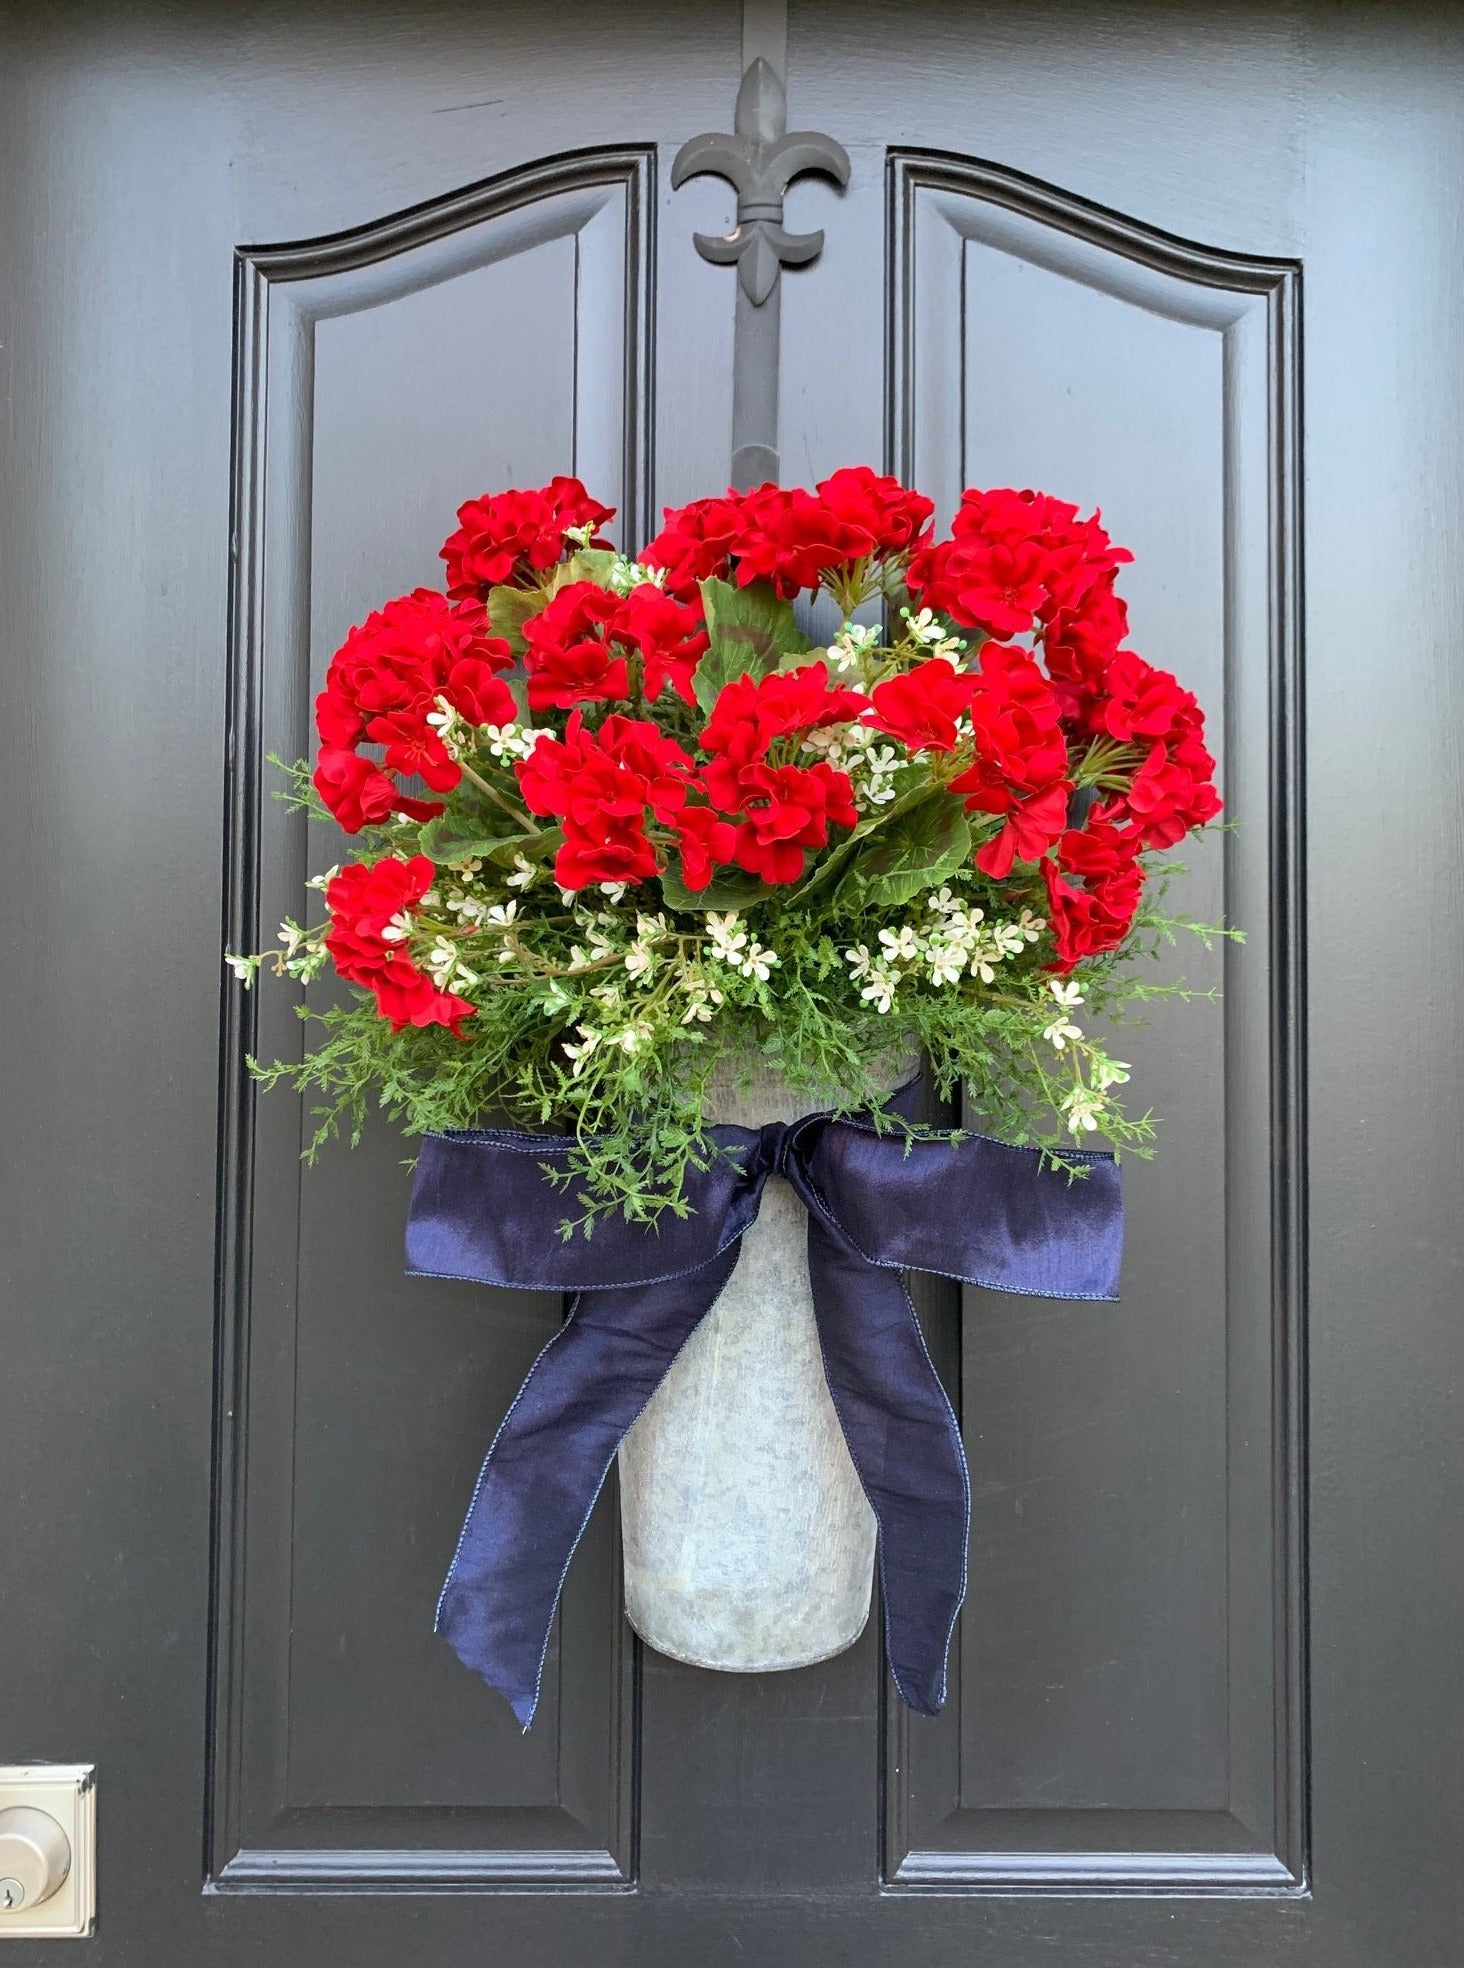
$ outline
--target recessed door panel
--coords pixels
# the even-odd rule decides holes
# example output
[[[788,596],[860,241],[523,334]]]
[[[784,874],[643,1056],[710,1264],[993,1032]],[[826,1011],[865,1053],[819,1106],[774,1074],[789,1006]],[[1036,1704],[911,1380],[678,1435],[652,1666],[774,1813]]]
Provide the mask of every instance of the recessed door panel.
[[[1225,1891],[1239,1878],[1290,1890],[1300,1806],[1285,1745],[1297,1724],[1299,1578],[1290,1503],[1296,1475],[1295,1302],[1284,1271],[1293,1171],[1286,1090],[1295,1069],[1295,1011],[1287,992],[1290,929],[1275,916],[1296,848],[1285,778],[1295,567],[1289,419],[1295,407],[1294,270],[1190,249],[993,166],[903,154],[891,163],[895,424],[903,467],[949,511],[965,483],[1037,485],[1102,513],[1136,561],[1123,575],[1133,646],[1198,692],[1237,829],[1191,844],[1158,907],[1196,922],[1241,924],[1246,944],[1159,939],[1151,982],[1202,1001],[1158,997],[1112,1046],[1132,1066],[1131,1102],[1158,1120],[1158,1158],[1125,1163],[1129,1251],[1119,1306],[1061,1305],[968,1291],[961,1318],[931,1315],[960,1397],[973,1486],[971,1594],[960,1626],[958,1697],[939,1721],[895,1720],[905,1784],[890,1819],[897,1882],[1056,1885],[1180,1877]]]
[[[406,1145],[377,1122],[354,1151],[334,1141],[304,1170],[298,1156],[315,1123],[286,1092],[260,1102],[240,1083],[239,1398],[228,1441],[238,1512],[221,1644],[238,1747],[227,1776],[223,1879],[461,1876],[622,1879],[631,1860],[630,1644],[619,1613],[613,1512],[602,1507],[583,1544],[545,1667],[546,1725],[523,1737],[506,1709],[432,1635],[433,1608],[478,1467],[514,1389],[562,1316],[558,1301],[402,1276]],[[239,616],[241,715],[258,719],[255,757],[308,751],[310,701],[344,632],[391,593],[441,580],[436,552],[463,497],[576,469],[638,523],[643,477],[647,160],[629,151],[537,168],[345,240],[243,256],[238,496],[246,515]],[[236,840],[242,906],[266,926],[317,904],[302,885],[349,850],[345,837],[286,813],[268,771],[255,780]],[[285,991],[262,997],[250,1047],[266,1057],[297,1058],[301,1040]]]

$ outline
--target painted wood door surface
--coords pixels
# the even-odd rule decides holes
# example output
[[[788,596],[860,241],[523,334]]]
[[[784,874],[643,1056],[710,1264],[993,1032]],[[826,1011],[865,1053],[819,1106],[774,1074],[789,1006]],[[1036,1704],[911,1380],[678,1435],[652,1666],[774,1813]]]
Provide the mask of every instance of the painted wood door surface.
[[[462,497],[573,469],[641,541],[662,508],[725,485],[731,444],[733,276],[696,256],[691,233],[727,231],[733,196],[714,178],[670,189],[669,160],[692,133],[729,129],[745,34],[738,6],[454,4],[14,4],[0,25],[0,331],[6,1286],[0,1338],[0,1761],[88,1759],[99,1767],[99,1927],[88,1956],[107,1967],[833,1963],[1010,1968],[1420,1968],[1459,1960],[1460,1729],[1459,784],[1464,297],[1464,7],[823,0],[749,9],[748,36],[785,44],[790,120],[848,149],[850,186],[796,185],[789,224],[827,234],[822,258],[783,281],[780,442],[789,483],[862,461],[902,473],[950,510],[963,484],[1037,484],[1102,511],[1138,558],[1128,583],[1136,644],[1202,694],[1236,827],[1195,854],[1179,902],[1244,926],[1245,947],[1173,960],[1214,1002],[1163,1009],[1131,1042],[1136,1097],[1162,1117],[1159,1159],[1132,1166],[1124,1302],[1110,1308],[925,1290],[921,1313],[964,1424],[974,1491],[970,1586],[944,1715],[912,1718],[890,1698],[875,1625],[840,1659],[786,1676],[713,1676],[639,1648],[621,1615],[614,1497],[603,1498],[572,1567],[531,1734],[433,1638],[432,1607],[486,1442],[561,1306],[401,1274],[406,1151],[383,1125],[303,1170],[299,1105],[251,1089],[243,1060],[300,1043],[286,992],[221,996],[219,950],[269,936],[335,851],[272,799],[268,756],[307,750],[311,694],[343,632],[384,596],[426,580]]]

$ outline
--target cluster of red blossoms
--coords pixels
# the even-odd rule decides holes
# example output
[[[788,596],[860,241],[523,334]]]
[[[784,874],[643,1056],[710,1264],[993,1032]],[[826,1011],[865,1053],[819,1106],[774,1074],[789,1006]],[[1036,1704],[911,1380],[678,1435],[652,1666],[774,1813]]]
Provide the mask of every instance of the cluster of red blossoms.
[[[471,725],[514,722],[517,706],[501,674],[514,666],[510,645],[489,632],[485,602],[494,585],[524,585],[556,566],[572,544],[608,545],[597,530],[614,512],[592,498],[578,479],[560,476],[539,490],[514,490],[468,502],[458,510],[459,526],[442,547],[447,595],[421,588],[388,604],[351,631],[332,661],[316,709],[320,746],[313,780],[322,798],[348,832],[385,820],[394,812],[425,820],[441,810],[441,804],[402,791],[399,780],[417,776],[432,792],[450,793],[462,778],[433,721],[443,699]],[[656,654],[644,658],[670,669],[686,663],[685,636],[671,637],[661,618],[651,624],[633,615],[625,633],[653,643]],[[571,689],[576,656],[562,660],[557,694],[551,681],[534,706],[579,701]],[[362,754],[362,743],[382,748],[380,760]]]
[[[590,581],[579,581],[560,589],[539,615],[525,623],[527,691],[530,710],[536,714],[596,700],[625,700],[631,693],[630,664],[640,662],[640,687],[648,702],[658,697],[667,682],[686,703],[694,702],[691,677],[709,642],[701,610],[681,603],[651,584],[642,584],[621,597]]]
[[[489,634],[482,604],[451,605],[439,592],[420,589],[390,602],[353,630],[331,662],[325,688],[315,703],[320,746],[313,780],[323,800],[349,832],[384,821],[395,811],[423,820],[442,810],[441,804],[402,792],[399,780],[415,776],[437,793],[451,792],[462,776],[431,720],[442,698],[472,724],[502,724],[516,717],[515,702],[501,674],[514,663],[508,643]],[[384,748],[379,762],[361,753],[363,742]]]
[[[645,880],[660,872],[656,851],[646,831],[646,813],[675,835],[687,886],[703,890],[717,865],[734,864],[772,884],[796,882],[803,873],[807,851],[827,845],[831,823],[850,828],[857,822],[853,788],[848,776],[821,761],[805,766],[771,756],[780,739],[796,741],[820,726],[857,720],[870,704],[859,692],[834,687],[821,663],[755,680],[745,676],[723,688],[699,740],[708,760],[701,765],[653,723],[611,713],[596,732],[587,727],[579,710],[572,712],[563,741],[543,735],[517,771],[525,803],[534,814],[559,818],[565,839],[555,861],[557,879],[566,887]]]
[[[905,582],[914,600],[984,638],[974,671],[933,658],[876,686],[864,718],[911,750],[951,751],[960,740],[960,720],[970,717],[975,762],[948,783],[971,811],[1003,816],[1003,826],[975,855],[984,872],[1003,880],[1017,861],[1041,862],[1062,968],[1123,941],[1142,893],[1139,853],[1171,845],[1221,810],[1198,703],[1175,679],[1125,648],[1128,614],[1116,590],[1117,570],[1133,556],[1113,543],[1097,517],[1081,518],[1077,507],[1037,491],[966,491],[948,541],[930,542],[931,502],[861,467],[822,480],[814,494],[770,487],[699,502],[672,514],[641,557],[666,571],[668,588],[687,593],[703,578],[766,579],[784,596],[817,586],[833,566],[908,554]],[[1126,785],[1094,808],[1082,828],[1070,828],[1070,749],[1098,737],[1142,753]]]
[[[768,486],[701,500],[665,514],[665,525],[639,556],[643,564],[664,570],[667,591],[685,599],[695,598],[700,580],[734,574],[739,585],[766,579],[784,600],[817,587],[827,571],[865,561],[906,555],[923,543],[934,508],[932,501],[865,467],[844,468],[818,483],[815,492]]]
[[[434,864],[420,854],[405,861],[389,857],[373,865],[349,864],[332,878],[325,893],[331,924],[324,943],[341,977],[373,991],[380,1012],[399,1031],[406,1027],[443,1023],[459,1035],[462,1021],[475,1012],[472,1003],[440,988],[414,964],[403,946],[411,925],[411,916],[435,878]]]
[[[981,649],[981,671],[994,664],[1024,684],[1019,715],[993,726],[976,704],[976,765],[951,786],[973,794],[967,805],[1013,815],[999,836],[976,856],[986,872],[1003,876],[1012,864],[1006,841],[1019,859],[1040,860],[1061,969],[1123,941],[1142,893],[1141,851],[1170,846],[1221,811],[1198,702],[1176,679],[1122,646],[1128,631],[1127,609],[1116,591],[1116,570],[1133,556],[1110,541],[1096,516],[1082,520],[1076,507],[1038,492],[967,490],[947,541],[921,546],[905,576],[912,596],[957,624],[996,639]],[[1066,754],[1100,738],[1140,754],[1123,787],[1093,807],[1080,829],[1065,825],[1070,793]],[[1029,634],[1044,669],[998,639]]]
[[[563,829],[554,871],[564,888],[652,880],[676,847],[687,886],[704,889],[718,866],[734,865],[772,885],[798,882],[812,853],[859,819],[850,776],[803,747],[819,727],[864,723],[896,740],[909,756],[961,754],[934,776],[972,813],[997,818],[974,857],[987,876],[1005,881],[1019,864],[1041,870],[1060,971],[1123,941],[1144,887],[1140,854],[1170,846],[1221,809],[1196,698],[1125,646],[1129,620],[1115,578],[1131,555],[1074,506],[1029,490],[966,491],[947,540],[932,541],[930,500],[863,466],[837,471],[810,491],[763,486],[675,509],[639,558],[661,577],[621,591],[557,572],[569,553],[607,546],[599,531],[614,515],[573,478],[469,501],[443,550],[446,594],[419,589],[372,614],[337,651],[318,703],[317,789],[349,832],[398,814],[426,819],[444,796],[463,776],[442,735],[444,706],[473,726],[496,725],[566,716],[514,769],[523,806]],[[694,673],[709,645],[700,583],[768,584],[784,600],[825,586],[846,597],[904,581],[914,602],[968,633],[972,657],[926,656],[864,692],[836,683],[821,662],[725,684],[688,751]],[[460,1022],[471,1008],[413,969],[397,933],[432,878],[428,860],[346,869],[330,887],[331,951],[343,975],[370,985],[393,1023]],[[522,699],[508,686],[515,653],[488,623],[492,589],[543,596],[522,621]],[[1074,769],[1087,758],[1103,761],[1097,800],[1075,826]],[[662,727],[673,710],[679,738]]]
[[[459,526],[441,548],[448,596],[458,600],[486,600],[493,585],[520,585],[527,576],[548,571],[563,558],[570,530],[595,529],[612,519],[615,511],[593,499],[577,478],[558,476],[538,490],[512,490],[466,502],[458,511]],[[610,543],[592,530],[587,543],[598,548]]]
[[[577,889],[593,883],[640,882],[658,873],[658,862],[644,827],[647,808],[663,825],[676,826],[685,805],[692,762],[684,750],[653,723],[611,713],[597,732],[587,728],[577,708],[570,716],[563,741],[541,735],[530,757],[518,767],[520,787],[530,812],[561,818],[564,842],[556,857],[556,876],[564,887]]]

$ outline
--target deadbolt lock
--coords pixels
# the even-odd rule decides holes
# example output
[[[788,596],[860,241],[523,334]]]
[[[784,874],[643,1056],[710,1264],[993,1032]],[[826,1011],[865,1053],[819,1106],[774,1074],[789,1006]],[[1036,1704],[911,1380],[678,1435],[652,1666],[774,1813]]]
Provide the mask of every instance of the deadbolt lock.
[[[62,1826],[47,1812],[27,1805],[0,1810],[0,1919],[6,1913],[27,1910],[44,1904],[58,1892],[70,1873],[72,1859],[71,1844]]]

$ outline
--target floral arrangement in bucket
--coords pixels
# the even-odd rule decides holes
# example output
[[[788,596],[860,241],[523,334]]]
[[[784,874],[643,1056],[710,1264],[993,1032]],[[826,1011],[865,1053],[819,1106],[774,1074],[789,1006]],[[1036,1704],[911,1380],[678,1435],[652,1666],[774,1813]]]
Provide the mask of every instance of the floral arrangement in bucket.
[[[1171,926],[1141,906],[1156,857],[1220,812],[1201,712],[1191,692],[1123,646],[1128,620],[1114,577],[1131,555],[1073,506],[1036,492],[967,490],[947,540],[931,540],[931,501],[859,466],[804,491],[766,486],[673,510],[635,563],[614,552],[600,531],[614,516],[572,478],[468,502],[443,550],[447,593],[421,589],[389,602],[348,634],[316,706],[320,744],[312,775],[297,767],[298,798],[360,839],[362,856],[324,876],[325,920],[284,927],[280,952],[229,959],[246,983],[262,962],[305,981],[330,964],[357,990],[349,1004],[304,1012],[324,1033],[302,1063],[268,1069],[324,1096],[317,1141],[361,1121],[373,1096],[412,1132],[471,1126],[487,1111],[570,1129],[577,1147],[564,1173],[578,1222],[615,1210],[638,1221],[683,1208],[686,1165],[705,1153],[706,1092],[722,1060],[755,1052],[789,1085],[851,1110],[869,1105],[890,1057],[920,1053],[942,1093],[964,1084],[969,1110],[1005,1140],[1049,1148],[1099,1130],[1118,1146],[1142,1147],[1151,1123],[1125,1117],[1115,1093],[1128,1073],[1079,1022],[1167,988],[1136,979],[1130,960]],[[841,619],[822,647],[797,625],[794,598],[823,590]],[[855,618],[883,604],[889,631]]]
[[[795,1666],[847,1646],[865,1621],[877,1530],[891,1667],[903,1699],[928,1713],[942,1705],[948,1638],[964,1592],[969,1492],[960,1437],[900,1279],[911,1268],[1069,1299],[1114,1297],[1122,1232],[1117,1167],[1089,1138],[1144,1151],[1153,1129],[1118,1104],[1127,1073],[1089,1026],[1182,986],[1140,981],[1133,962],[1181,925],[1144,899],[1169,850],[1221,811],[1196,698],[1131,650],[1116,576],[1131,555],[1074,506],[1037,491],[967,490],[946,538],[934,539],[928,498],[860,466],[803,490],[766,485],[684,506],[631,561],[602,532],[614,516],[573,477],[469,501],[442,550],[446,583],[391,600],[346,636],[315,706],[320,747],[287,796],[359,840],[357,857],[323,875],[325,919],[284,925],[279,951],[227,959],[246,985],[263,965],[307,984],[331,964],[351,995],[299,1011],[322,1031],[302,1060],[254,1070],[322,1096],[313,1150],[378,1104],[423,1139],[407,1236],[409,1270],[578,1295],[494,1438],[438,1610],[439,1629],[530,1723],[561,1579],[611,1460],[620,1453],[629,1616],[653,1645],[710,1666]],[[916,1058],[999,1139],[918,1128],[893,1067]]]

